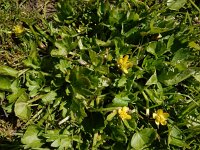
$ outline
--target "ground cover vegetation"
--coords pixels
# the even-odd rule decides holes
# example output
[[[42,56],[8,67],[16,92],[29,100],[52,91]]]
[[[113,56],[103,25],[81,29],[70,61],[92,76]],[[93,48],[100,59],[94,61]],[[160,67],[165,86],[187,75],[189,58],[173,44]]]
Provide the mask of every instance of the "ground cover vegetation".
[[[153,150],[164,149],[200,149],[200,62],[199,58],[200,54],[200,4],[198,0],[78,0],[41,1],[0,0],[0,107],[0,149],[61,149],[78,149],[83,150],[108,149],[117,150],[128,149],[137,150],[148,149]]]

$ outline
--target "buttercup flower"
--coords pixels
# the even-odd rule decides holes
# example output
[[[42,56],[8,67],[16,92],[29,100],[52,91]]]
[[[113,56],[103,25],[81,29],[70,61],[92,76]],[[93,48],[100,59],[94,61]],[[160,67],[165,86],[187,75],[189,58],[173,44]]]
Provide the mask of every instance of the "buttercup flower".
[[[118,113],[121,119],[123,120],[127,120],[131,119],[131,116],[127,113],[129,110],[129,108],[128,107],[125,107],[118,109]]]
[[[159,126],[159,124],[164,125],[168,124],[167,123],[167,119],[169,116],[169,114],[167,113],[163,113],[163,110],[162,109],[158,109],[154,114],[153,112],[153,118],[155,119],[155,123]]]
[[[15,34],[20,34],[24,32],[24,27],[21,25],[16,25],[16,27],[15,25],[13,30]]]
[[[118,66],[123,72],[127,74],[128,72],[128,68],[132,67],[133,64],[132,63],[128,61],[129,56],[127,54],[126,56],[119,58],[117,61]]]

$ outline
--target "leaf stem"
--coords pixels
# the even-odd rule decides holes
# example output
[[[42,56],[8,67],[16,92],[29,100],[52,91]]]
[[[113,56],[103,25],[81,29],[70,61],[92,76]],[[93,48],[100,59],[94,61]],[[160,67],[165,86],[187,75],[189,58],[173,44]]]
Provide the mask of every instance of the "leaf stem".
[[[145,92],[143,90],[142,93],[144,97],[144,98],[146,101],[146,116],[149,116],[150,112],[149,111],[149,100]]]
[[[95,112],[108,111],[108,112],[111,111],[121,108],[122,107],[108,107],[110,108],[106,108],[92,109],[88,110],[91,112]]]
[[[43,96],[44,95],[40,95],[35,97],[31,100],[27,102],[29,103],[30,104],[42,98]]]
[[[189,0],[190,2],[199,12],[200,14],[200,8],[191,0]]]
[[[25,126],[29,125],[34,119],[42,113],[43,109],[44,108],[41,109],[28,121]]]

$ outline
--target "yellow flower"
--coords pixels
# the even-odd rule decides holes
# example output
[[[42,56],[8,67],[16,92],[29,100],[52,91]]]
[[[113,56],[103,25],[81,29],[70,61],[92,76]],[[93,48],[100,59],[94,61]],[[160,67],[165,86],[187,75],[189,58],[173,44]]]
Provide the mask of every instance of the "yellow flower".
[[[167,113],[163,113],[163,110],[162,109],[158,109],[157,112],[153,113],[153,118],[155,119],[155,123],[159,126],[159,124],[164,125],[168,124],[167,123],[167,119],[169,116],[169,114]]]
[[[129,56],[127,54],[126,56],[119,58],[117,61],[118,66],[123,72],[127,74],[128,72],[128,68],[132,67],[134,65],[132,63],[128,61]]]
[[[15,25],[13,30],[15,34],[20,34],[24,32],[24,27],[21,25],[16,25],[16,27]]]
[[[129,108],[128,107],[125,107],[118,109],[118,113],[120,117],[122,120],[126,120],[131,119],[131,116],[127,113],[129,110]]]

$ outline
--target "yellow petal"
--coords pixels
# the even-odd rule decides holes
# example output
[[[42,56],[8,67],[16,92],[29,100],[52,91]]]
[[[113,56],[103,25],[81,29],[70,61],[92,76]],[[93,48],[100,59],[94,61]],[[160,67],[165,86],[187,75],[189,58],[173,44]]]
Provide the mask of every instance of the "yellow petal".
[[[119,65],[122,65],[123,63],[123,58],[120,58],[118,62]]]
[[[155,112],[157,113],[153,113],[153,118],[155,119],[155,123],[158,125],[161,124],[162,125],[166,125],[167,123],[167,121],[166,121],[169,116],[169,114],[167,113],[163,113],[163,110],[161,109],[159,109]]]
[[[130,120],[131,118],[131,116],[127,114],[125,118],[125,119]]]
[[[125,112],[126,112],[130,109],[128,107],[124,107],[121,109]]]
[[[166,122],[168,121],[164,120],[160,122],[162,125],[166,125],[168,123]]]
[[[133,65],[133,63],[129,62],[128,61],[129,56],[127,55],[123,57],[122,55],[117,61],[118,66],[123,72],[127,74],[128,72],[128,68],[132,67]]]
[[[131,119],[131,117],[128,113],[127,115],[127,111],[130,109],[127,107],[122,107],[124,108],[120,108],[118,111],[119,115],[119,117],[123,120]]]
[[[156,125],[159,126],[160,122],[156,120],[155,121]]]
[[[123,59],[123,60],[125,64],[128,60],[129,56],[127,54]]]
[[[22,25],[18,25],[14,26],[14,29],[13,29],[16,34],[20,34],[25,31],[24,30],[24,29]]]
[[[166,113],[161,114],[163,115],[163,117],[167,119],[169,116],[169,115],[170,114]]]
[[[153,113],[153,118],[154,120],[157,116],[157,114],[155,113]]]
[[[127,74],[128,72],[129,71],[125,68],[122,68],[122,71]]]
[[[118,109],[118,113],[121,114],[122,110],[123,109]]]
[[[158,109],[157,111],[157,115],[159,115],[159,116],[163,114],[163,110],[162,109]]]

